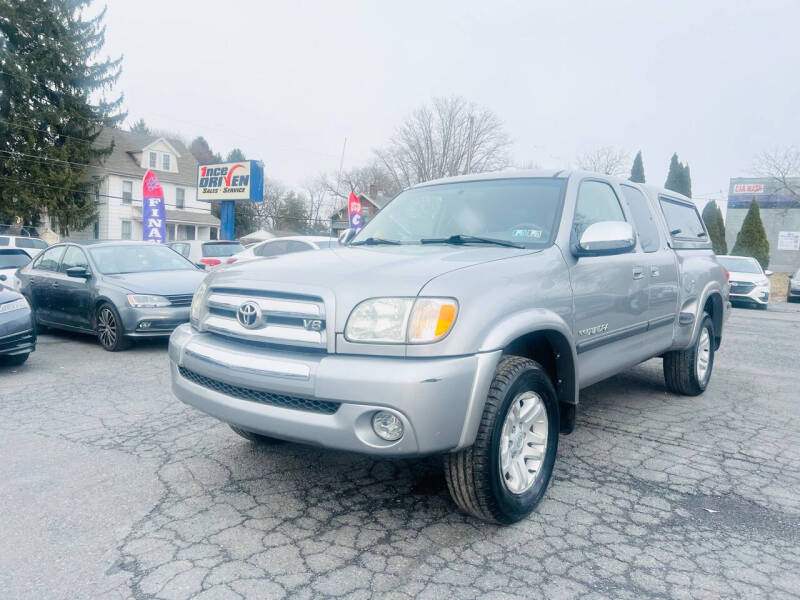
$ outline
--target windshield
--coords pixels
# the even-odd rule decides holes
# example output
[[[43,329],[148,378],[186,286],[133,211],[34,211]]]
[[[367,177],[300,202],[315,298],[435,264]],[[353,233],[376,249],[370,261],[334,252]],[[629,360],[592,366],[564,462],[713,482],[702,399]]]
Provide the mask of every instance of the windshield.
[[[244,250],[244,246],[237,242],[211,242],[202,244],[202,253],[204,257],[226,257],[235,254]]]
[[[27,264],[31,259],[24,251],[20,250],[15,251],[13,250],[6,250],[4,251],[0,251],[0,269],[8,269],[21,267]]]
[[[96,247],[89,250],[97,268],[102,274],[115,274],[178,270],[195,270],[196,268],[192,263],[168,247],[160,245],[128,245]]]
[[[442,239],[454,236],[471,236],[505,241],[532,247],[544,247],[551,244],[561,210],[561,201],[566,180],[549,178],[519,178],[442,184],[410,189],[400,194],[373,218],[354,239],[353,244],[371,238],[409,244],[418,244],[423,240]]]
[[[724,257],[726,258],[719,257],[718,260],[730,272],[736,272],[752,274],[761,274],[762,272],[759,264],[752,259],[746,258]]]

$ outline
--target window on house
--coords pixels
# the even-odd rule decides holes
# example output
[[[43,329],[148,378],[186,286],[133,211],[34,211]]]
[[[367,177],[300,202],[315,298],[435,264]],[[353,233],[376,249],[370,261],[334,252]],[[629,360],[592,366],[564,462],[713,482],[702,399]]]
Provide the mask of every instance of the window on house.
[[[122,221],[122,234],[121,236],[123,240],[130,240],[132,236],[132,221]]]
[[[218,229],[215,227],[211,227],[210,230],[210,240],[217,240],[218,238]]]
[[[157,167],[157,153],[155,152],[149,152],[149,165],[151,169],[153,169]]]
[[[170,155],[166,153],[164,153],[162,158],[163,162],[163,170],[169,170],[170,168]]]
[[[122,200],[124,204],[132,204],[132,181],[122,181]]]
[[[184,207],[185,193],[185,189],[181,188],[176,188],[176,209],[183,209]]]

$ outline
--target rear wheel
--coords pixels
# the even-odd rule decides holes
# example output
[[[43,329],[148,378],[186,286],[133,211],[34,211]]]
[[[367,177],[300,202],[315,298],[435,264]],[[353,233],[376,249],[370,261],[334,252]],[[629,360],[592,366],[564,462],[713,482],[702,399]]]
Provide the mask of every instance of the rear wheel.
[[[445,477],[453,500],[464,511],[482,520],[503,524],[508,524],[521,520],[531,513],[544,495],[551,476],[556,456],[559,432],[558,402],[552,383],[540,364],[522,357],[508,356],[501,360],[490,388],[475,443],[472,447],[444,456]]]
[[[262,445],[273,445],[283,442],[281,440],[253,432],[231,425],[230,428],[238,435],[254,443]]]
[[[663,366],[666,386],[671,392],[691,396],[696,396],[704,392],[708,385],[714,364],[714,333],[712,320],[708,313],[704,313],[696,340],[692,346],[684,350],[668,352],[664,355]]]
[[[114,352],[123,350],[128,348],[131,344],[130,340],[125,337],[122,322],[116,309],[110,303],[104,303],[99,307],[96,318],[96,328],[99,342],[105,350]]]

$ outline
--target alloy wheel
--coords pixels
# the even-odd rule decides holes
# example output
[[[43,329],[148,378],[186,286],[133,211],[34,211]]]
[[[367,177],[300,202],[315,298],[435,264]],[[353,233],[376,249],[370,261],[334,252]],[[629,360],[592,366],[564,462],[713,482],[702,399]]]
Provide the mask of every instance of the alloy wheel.
[[[708,328],[704,327],[701,332],[699,337],[696,355],[696,376],[701,385],[705,382],[708,375],[711,353],[711,340]]]
[[[509,407],[503,425],[500,441],[499,465],[501,477],[506,488],[513,494],[522,494],[533,486],[541,469],[546,454],[549,426],[547,412],[542,398],[536,392],[526,391],[516,396]]]
[[[102,345],[107,348],[111,348],[115,345],[117,338],[117,325],[116,318],[113,312],[110,308],[104,307],[100,312],[98,316],[98,336]]]

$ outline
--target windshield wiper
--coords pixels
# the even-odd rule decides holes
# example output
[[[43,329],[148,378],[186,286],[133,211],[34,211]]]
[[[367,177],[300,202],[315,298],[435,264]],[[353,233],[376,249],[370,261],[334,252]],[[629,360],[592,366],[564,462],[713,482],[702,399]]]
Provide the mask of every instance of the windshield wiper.
[[[444,238],[424,238],[420,240],[420,244],[432,244],[441,243],[461,245],[465,244],[474,243],[494,244],[500,246],[518,248],[526,248],[523,244],[513,242],[499,239],[479,237],[468,235],[457,234]]]
[[[401,242],[394,240],[386,239],[378,237],[368,237],[368,238],[354,242],[350,243],[349,246],[368,245],[400,245]]]

